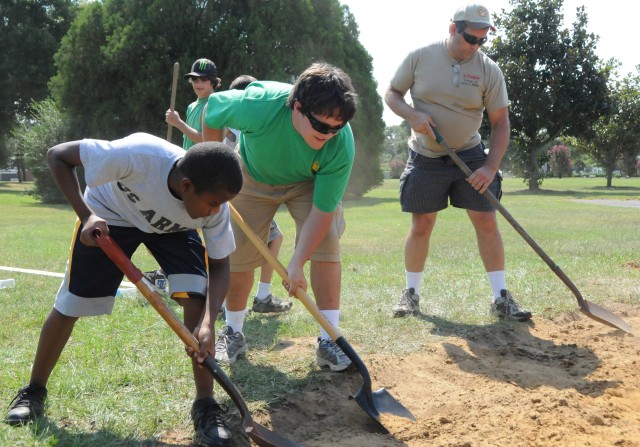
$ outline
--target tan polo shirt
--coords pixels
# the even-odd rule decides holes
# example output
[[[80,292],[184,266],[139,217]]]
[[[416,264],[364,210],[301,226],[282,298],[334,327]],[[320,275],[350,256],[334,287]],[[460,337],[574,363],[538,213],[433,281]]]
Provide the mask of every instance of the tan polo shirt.
[[[390,83],[391,87],[404,95],[409,90],[414,109],[429,113],[437,125],[437,129],[449,146],[455,150],[463,150],[471,148],[479,144],[481,140],[479,132],[484,110],[491,112],[508,106],[508,98],[504,77],[498,65],[479,50],[473,57],[460,63],[450,56],[444,40],[410,52],[400,65]],[[409,148],[427,157],[438,157],[446,154],[445,149],[424,134],[417,133],[413,131],[409,140]]]

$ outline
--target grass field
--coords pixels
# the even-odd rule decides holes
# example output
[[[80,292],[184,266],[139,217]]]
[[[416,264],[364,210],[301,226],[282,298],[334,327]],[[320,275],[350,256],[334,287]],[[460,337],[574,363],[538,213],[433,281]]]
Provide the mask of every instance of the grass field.
[[[117,301],[112,316],[81,319],[50,380],[47,417],[39,424],[15,429],[0,423],[0,446],[152,446],[163,433],[190,426],[188,413],[192,398],[190,366],[179,341],[141,296]],[[539,193],[529,193],[520,179],[505,179],[502,204],[575,283],[586,299],[599,304],[610,302],[640,303],[640,208],[606,206],[587,202],[591,199],[640,199],[640,178],[614,179],[614,188],[606,189],[602,178],[546,179]],[[361,200],[344,202],[347,230],[342,239],[343,262],[341,330],[361,355],[377,352],[400,355],[420,349],[435,338],[428,322],[417,327],[411,319],[393,319],[390,312],[404,286],[403,245],[411,216],[400,213],[397,198],[398,180],[389,180]],[[463,210],[449,208],[438,216],[423,286],[422,311],[450,323],[482,326],[495,320],[488,313],[490,291],[477,252],[473,230]],[[254,411],[267,410],[285,394],[320,387],[327,376],[318,374],[312,348],[303,360],[287,358],[276,345],[277,341],[318,335],[317,325],[302,305],[296,302],[291,312],[279,316],[249,315],[244,330],[252,349],[227,372]],[[69,206],[47,206],[38,203],[28,194],[29,184],[0,183],[0,265],[63,273],[75,216]],[[51,307],[60,280],[56,278],[0,271],[0,278],[16,278],[16,288],[0,290],[1,319],[0,324],[0,399],[6,409],[18,388],[27,383],[40,328]],[[574,296],[504,219],[500,219],[507,260],[507,282],[515,297],[540,317],[577,308]],[[280,257],[285,266],[292,251],[293,222],[284,210],[276,217],[286,239]],[[138,250],[133,260],[143,271],[156,267],[145,250]],[[218,399],[232,404],[219,389]],[[275,292],[280,281],[274,278]]]

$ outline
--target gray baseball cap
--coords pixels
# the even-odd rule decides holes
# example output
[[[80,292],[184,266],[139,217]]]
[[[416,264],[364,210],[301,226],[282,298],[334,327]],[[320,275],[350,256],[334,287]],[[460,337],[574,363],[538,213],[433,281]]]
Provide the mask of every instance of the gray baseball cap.
[[[466,22],[469,27],[476,29],[482,29],[489,28],[493,31],[497,31],[492,22],[491,16],[487,8],[482,5],[473,3],[475,4],[468,4],[457,9],[454,15],[453,22],[462,21]]]

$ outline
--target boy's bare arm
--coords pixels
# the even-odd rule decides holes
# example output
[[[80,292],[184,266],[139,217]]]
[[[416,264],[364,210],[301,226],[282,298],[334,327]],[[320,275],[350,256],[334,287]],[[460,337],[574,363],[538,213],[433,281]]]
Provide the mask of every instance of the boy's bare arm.
[[[53,177],[57,185],[76,213],[84,227],[80,239],[86,245],[97,245],[91,236],[91,231],[95,228],[100,228],[104,234],[108,234],[108,228],[105,221],[95,215],[85,201],[77,178],[76,167],[83,165],[80,156],[80,141],[73,141],[71,142],[63,143],[50,148],[47,153],[47,160]]]

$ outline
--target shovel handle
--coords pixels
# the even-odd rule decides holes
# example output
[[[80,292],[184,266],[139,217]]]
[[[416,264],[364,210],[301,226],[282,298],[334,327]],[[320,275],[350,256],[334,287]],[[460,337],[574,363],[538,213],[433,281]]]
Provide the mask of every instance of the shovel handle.
[[[132,262],[112,238],[108,235],[104,235],[101,230],[97,229],[92,232],[92,236],[98,245],[105,253],[146,298],[154,308],[186,345],[187,346],[199,351],[199,343],[195,337],[177,317],[169,307],[161,296],[146,283],[142,273]]]
[[[270,251],[264,242],[245,221],[233,205],[229,201],[229,206],[232,218],[250,240],[259,252],[285,282],[290,283],[286,269]],[[303,304],[322,327],[329,335],[334,342],[342,336],[338,329],[330,323],[320,311],[315,303],[303,289],[298,286],[295,295]]]
[[[173,67],[172,82],[170,102],[170,110],[173,111],[175,107],[177,84],[179,73],[179,62],[175,62]],[[173,126],[168,124],[167,135],[166,141],[171,142],[172,136]]]
[[[499,201],[491,191],[487,189],[482,195],[493,205],[523,238],[538,255],[561,280],[572,292],[576,298],[580,307],[584,311],[588,311],[588,305],[586,301],[579,290],[566,274],[562,270],[524,229]],[[448,146],[436,129],[432,127],[437,142],[445,148],[449,156],[454,162],[465,174],[468,177],[473,174],[471,170],[458,155],[455,151]]]

